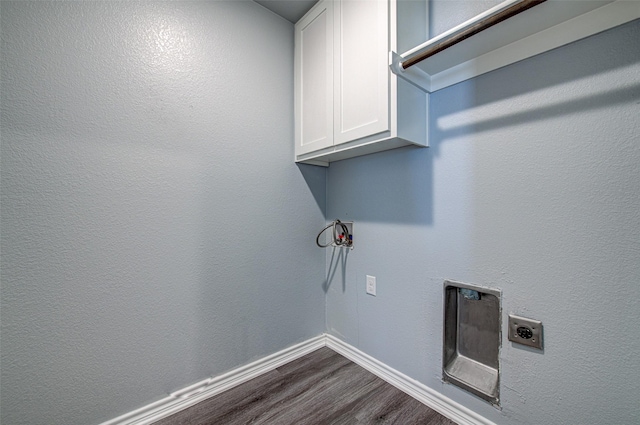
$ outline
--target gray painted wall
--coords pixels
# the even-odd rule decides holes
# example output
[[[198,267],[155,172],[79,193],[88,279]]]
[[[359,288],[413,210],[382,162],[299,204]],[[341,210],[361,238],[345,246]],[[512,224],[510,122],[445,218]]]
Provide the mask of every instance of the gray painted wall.
[[[640,339],[633,337],[640,315],[640,166],[640,22],[637,21],[448,88],[431,95],[430,149],[401,149],[331,164],[328,175],[327,217],[354,220],[355,248],[346,258],[328,255],[327,331],[381,361],[500,424],[640,424],[640,359]],[[455,387],[441,382],[442,289],[445,278],[502,289],[503,319],[511,312],[543,321],[545,352],[519,347],[506,340],[506,324],[503,320],[501,411]],[[365,295],[366,274],[377,276],[377,297]]]
[[[6,424],[96,424],[135,409],[205,377],[216,375],[321,333],[325,328],[323,277],[327,276],[326,327],[332,334],[500,424],[636,423],[639,419],[639,343],[628,335],[640,313],[636,292],[640,274],[640,153],[638,120],[640,104],[640,23],[636,22],[437,92],[431,99],[431,148],[403,149],[335,163],[328,169],[293,165],[292,25],[251,2],[1,2],[1,286],[1,423]],[[545,351],[541,353],[502,342],[502,412],[453,386],[441,384],[442,280],[455,279],[503,289],[503,309],[545,322]],[[345,257],[318,250],[312,240],[325,222],[325,201],[329,218],[355,219],[356,248]],[[378,276],[378,297],[365,296],[364,275]],[[435,28],[447,28],[435,9],[430,17]]]
[[[434,37],[480,14],[501,3],[504,0],[425,0],[428,4],[429,26],[429,36]]]
[[[96,424],[152,402],[177,389],[273,353],[324,332],[324,252],[313,245],[315,234],[324,225],[325,169],[308,166],[298,168],[293,162],[293,25],[252,2],[1,2],[2,75],[1,228],[2,331],[1,424]]]

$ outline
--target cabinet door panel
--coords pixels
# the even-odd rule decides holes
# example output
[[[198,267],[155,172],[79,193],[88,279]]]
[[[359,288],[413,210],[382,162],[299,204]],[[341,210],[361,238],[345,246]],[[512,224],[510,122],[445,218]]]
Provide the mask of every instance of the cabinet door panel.
[[[336,9],[334,13],[337,30],[334,42],[336,54],[334,67],[335,71],[334,109],[335,145],[389,130],[389,81],[387,61],[388,53],[388,2],[381,0],[344,0],[334,4]]]
[[[333,145],[333,22],[333,1],[326,1],[317,5],[313,12],[308,15],[296,24],[295,38],[296,58],[295,64],[296,68],[296,97],[295,101],[296,117],[295,131],[296,145],[296,154],[299,155],[328,147]]]

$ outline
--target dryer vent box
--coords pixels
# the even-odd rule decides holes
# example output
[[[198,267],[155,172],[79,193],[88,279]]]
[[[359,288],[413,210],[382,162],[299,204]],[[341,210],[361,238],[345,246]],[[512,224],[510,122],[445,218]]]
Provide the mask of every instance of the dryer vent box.
[[[443,347],[443,380],[466,390],[485,400],[497,405],[499,404],[499,352],[501,340],[501,295],[499,290],[485,288],[454,281],[444,281],[444,324]]]

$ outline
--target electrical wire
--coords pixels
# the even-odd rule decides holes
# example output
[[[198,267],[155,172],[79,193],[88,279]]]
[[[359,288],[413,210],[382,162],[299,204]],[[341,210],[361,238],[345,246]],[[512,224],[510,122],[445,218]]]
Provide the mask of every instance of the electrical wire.
[[[348,227],[343,223],[340,220],[336,219],[320,231],[316,238],[316,242],[317,246],[321,248],[325,248],[331,246],[352,246],[352,237],[349,233]],[[320,243],[320,238],[323,233],[330,228],[332,229],[332,234],[330,242],[324,245]],[[341,234],[338,230],[342,230]]]
[[[333,241],[333,237],[332,240],[332,241],[327,244],[323,245],[321,244],[319,240],[322,234],[328,229],[333,227],[335,223],[336,222],[332,222],[320,231],[316,238],[316,243],[318,247],[323,248],[330,246]]]

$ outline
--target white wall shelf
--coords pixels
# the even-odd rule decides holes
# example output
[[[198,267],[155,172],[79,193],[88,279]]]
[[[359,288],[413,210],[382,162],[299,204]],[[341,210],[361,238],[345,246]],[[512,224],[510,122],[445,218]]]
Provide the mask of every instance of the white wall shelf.
[[[401,62],[427,49],[458,32],[475,24],[490,14],[522,0],[508,0],[491,9],[412,49],[400,54],[392,51],[389,59],[392,72],[414,85],[427,92],[433,92],[499,68],[631,21],[640,18],[640,0],[549,0],[495,25],[405,70],[400,67]]]

